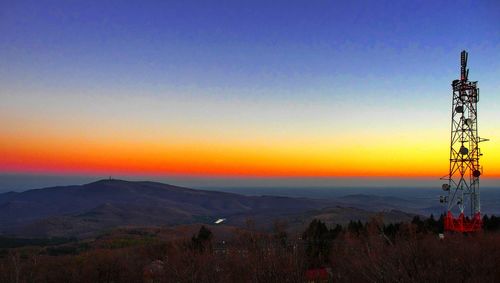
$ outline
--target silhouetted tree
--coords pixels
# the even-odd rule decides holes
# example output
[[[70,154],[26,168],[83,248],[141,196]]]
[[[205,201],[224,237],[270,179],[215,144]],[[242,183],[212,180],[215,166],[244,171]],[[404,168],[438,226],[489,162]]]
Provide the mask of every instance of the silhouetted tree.
[[[489,217],[486,215],[484,215],[483,220],[483,229],[487,231],[492,232],[500,230],[500,217],[495,217],[497,216],[493,215],[490,217]]]
[[[282,247],[287,247],[288,241],[288,234],[286,230],[287,228],[287,223],[283,221],[275,221],[274,223],[274,227],[273,236],[277,243]]]
[[[364,229],[364,227],[360,220],[356,221],[351,220],[348,224],[347,229],[349,232],[354,233],[359,235]]]
[[[328,260],[329,256],[331,240],[332,240],[330,232],[326,225],[321,220],[314,219],[303,234],[303,240],[305,241],[306,249],[306,254],[308,258],[308,262],[313,266],[320,266],[324,264]]]
[[[202,225],[197,235],[192,237],[191,242],[192,248],[198,252],[202,252],[206,250],[207,248],[211,249],[211,245],[212,233],[209,229]]]

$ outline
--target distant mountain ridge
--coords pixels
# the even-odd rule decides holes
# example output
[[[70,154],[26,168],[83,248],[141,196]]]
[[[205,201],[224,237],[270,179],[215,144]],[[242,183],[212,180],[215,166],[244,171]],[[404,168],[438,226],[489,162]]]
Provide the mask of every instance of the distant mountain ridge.
[[[8,193],[0,194],[0,233],[45,236],[91,233],[105,228],[126,225],[170,225],[200,222],[209,222],[218,217],[228,217],[231,221],[231,216],[248,217],[255,215],[280,215],[311,210],[332,205],[332,201],[318,200],[272,196],[246,196],[224,192],[197,190],[154,182],[135,182],[119,180],[101,180],[89,184],[73,186],[54,187],[30,190],[18,193]]]
[[[0,234],[27,237],[43,237],[66,236],[85,237],[92,236],[109,229],[130,226],[170,226],[199,223],[212,224],[217,218],[227,218],[225,225],[244,227],[251,218],[257,227],[264,229],[272,229],[275,219],[285,220],[291,229],[301,229],[314,218],[319,218],[328,223],[344,224],[351,220],[368,220],[380,211],[384,211],[384,218],[391,222],[396,221],[408,220],[414,215],[400,210],[397,205],[388,204],[384,199],[365,195],[351,195],[335,199],[312,199],[300,197],[266,196],[251,196],[219,191],[198,190],[149,181],[129,181],[108,179],[81,185],[52,187],[18,192],[11,192],[0,194]],[[401,203],[406,204],[406,200],[392,199]]]

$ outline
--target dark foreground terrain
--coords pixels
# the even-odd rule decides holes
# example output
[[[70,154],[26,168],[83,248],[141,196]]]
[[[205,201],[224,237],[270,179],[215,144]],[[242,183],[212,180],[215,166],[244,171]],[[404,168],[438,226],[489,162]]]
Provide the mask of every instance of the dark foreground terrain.
[[[197,190],[152,182],[132,182],[116,180],[103,180],[85,185],[49,188],[0,194],[0,282],[26,283],[31,282],[261,282],[500,282],[500,218],[484,216],[483,232],[472,234],[445,233],[442,238],[443,217],[428,217],[406,200],[392,197],[374,197],[361,194],[325,199],[237,194],[225,192]],[[219,218],[227,219],[218,225],[213,224]],[[401,211],[399,207],[406,207],[410,213]]]
[[[287,232],[287,223],[275,222],[273,231],[268,233],[258,232],[253,229],[254,223],[248,220],[247,227],[185,225],[171,228],[137,228],[117,229],[91,239],[82,240],[58,238],[48,239],[24,239],[0,238],[0,282],[217,282],[446,282],[500,282],[500,270],[497,265],[500,261],[500,221],[497,217],[485,218],[485,231],[474,234],[445,234],[444,240],[437,237],[442,224],[440,219],[430,218],[423,220],[417,217],[408,222],[385,225],[379,216],[365,223],[351,221],[346,225],[327,226],[320,220],[313,220],[301,234],[293,235]]]

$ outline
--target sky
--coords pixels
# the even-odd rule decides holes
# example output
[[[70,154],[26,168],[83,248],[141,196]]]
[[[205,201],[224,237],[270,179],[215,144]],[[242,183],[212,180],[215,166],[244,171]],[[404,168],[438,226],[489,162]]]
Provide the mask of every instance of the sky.
[[[41,179],[59,182],[109,176],[131,178],[179,180],[182,184],[244,186],[250,184],[311,185],[360,184],[418,184],[422,179],[438,181],[448,170],[451,105],[451,81],[459,77],[460,51],[469,51],[470,80],[478,80],[481,93],[479,104],[479,135],[492,141],[482,144],[484,177],[492,185],[500,184],[500,111],[500,3],[496,1],[138,1],[0,1],[0,187],[16,188],[16,184]]]

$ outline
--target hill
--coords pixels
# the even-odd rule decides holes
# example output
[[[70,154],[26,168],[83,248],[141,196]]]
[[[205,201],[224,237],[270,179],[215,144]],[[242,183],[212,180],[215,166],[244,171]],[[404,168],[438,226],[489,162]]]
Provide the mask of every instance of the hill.
[[[375,206],[369,206],[371,210],[343,207],[351,204],[344,199],[340,202],[333,199],[315,199],[272,196],[247,196],[225,192],[198,190],[153,182],[135,182],[119,180],[102,180],[88,184],[73,186],[54,187],[30,190],[18,193],[12,192],[0,194],[0,234],[30,237],[65,237],[69,236],[86,237],[112,228],[128,226],[170,226],[199,223],[209,224],[220,218],[227,218],[227,225],[244,227],[249,219],[253,219],[259,229],[270,229],[276,219],[286,220],[294,228],[301,228],[313,218],[321,218],[328,222],[344,224],[348,220],[365,220],[374,215],[374,211],[378,211]],[[386,213],[389,219],[397,221],[406,220],[411,216],[392,210]]]

